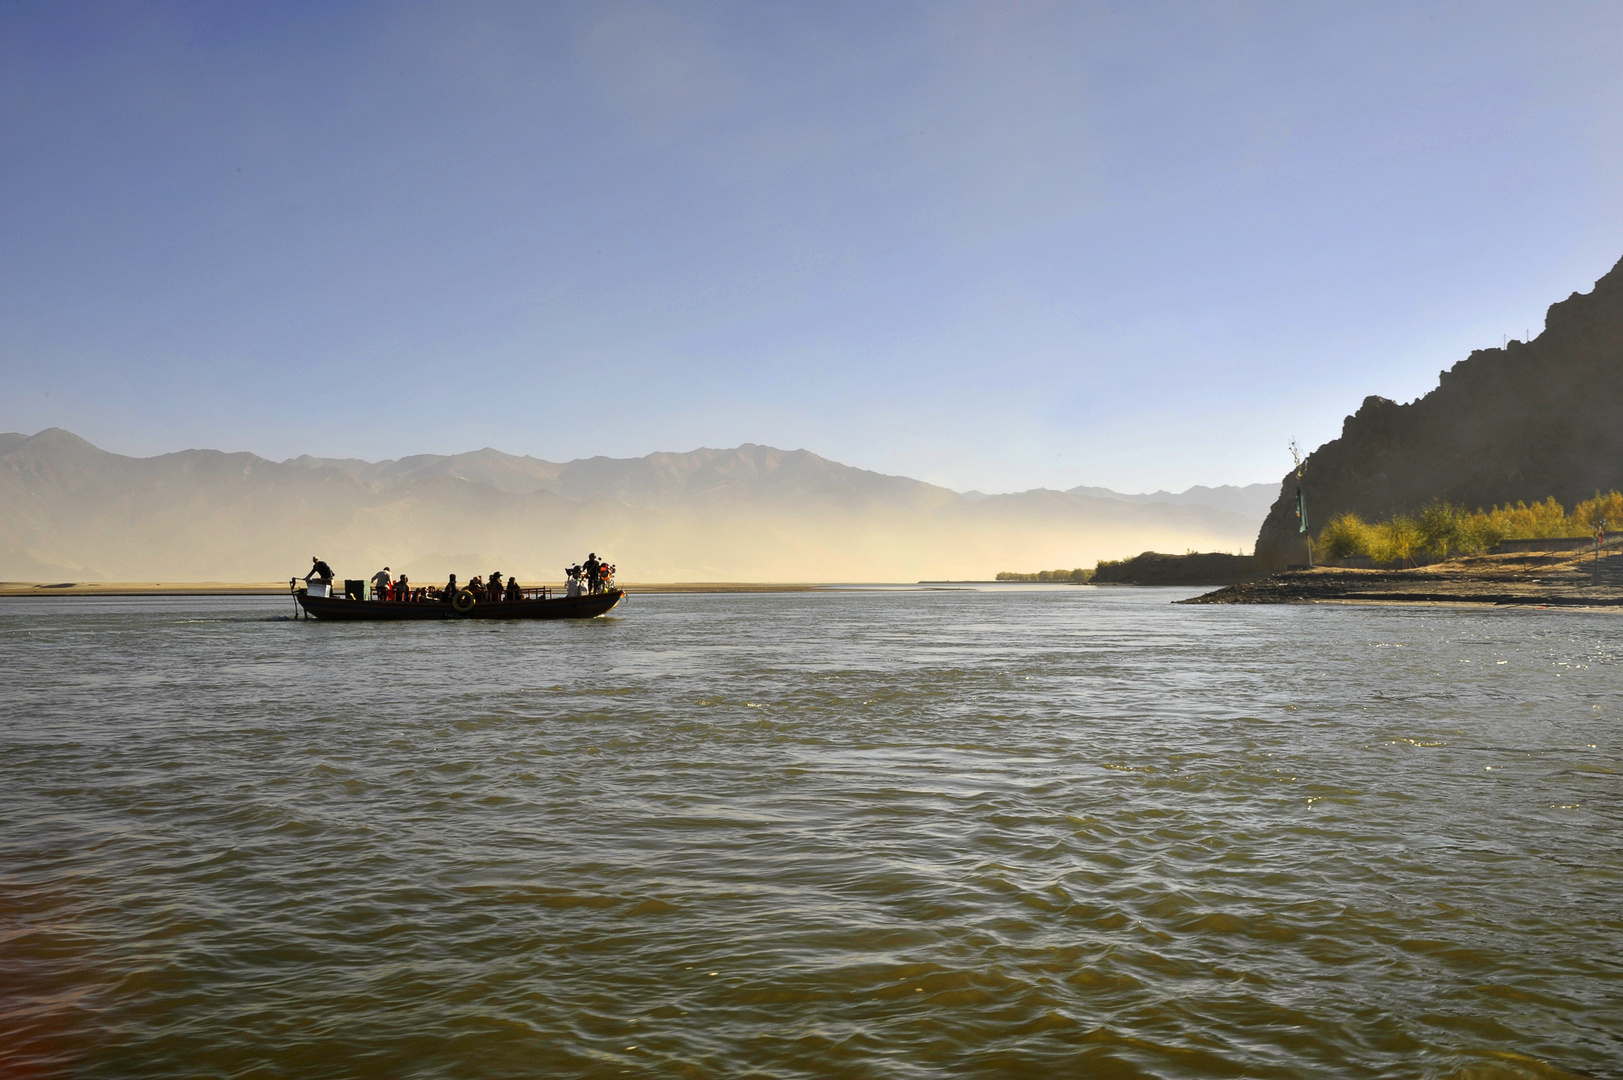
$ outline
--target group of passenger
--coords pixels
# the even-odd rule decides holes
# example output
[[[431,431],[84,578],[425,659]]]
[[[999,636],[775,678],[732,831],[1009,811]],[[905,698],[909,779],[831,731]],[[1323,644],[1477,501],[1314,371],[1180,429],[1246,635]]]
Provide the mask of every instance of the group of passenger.
[[[585,593],[596,594],[604,592],[613,587],[614,566],[598,559],[595,553],[590,553],[584,564],[575,564],[565,569],[567,582],[566,595],[572,597],[579,596]]]
[[[514,577],[504,580],[500,571],[492,571],[486,579],[477,575],[460,587],[455,574],[451,574],[443,588],[413,586],[405,574],[392,578],[390,567],[386,566],[371,578],[371,599],[392,602],[426,603],[431,602],[452,603],[460,592],[467,591],[476,601],[490,603],[552,598],[550,588],[523,589]],[[583,563],[566,568],[566,595],[570,597],[600,593],[612,588],[615,567],[598,559],[594,551]],[[328,564],[313,555],[311,572],[303,580],[331,586],[335,575]]]
[[[451,573],[444,589],[439,591],[439,598],[450,603],[460,591],[467,591],[479,602],[515,602],[525,599],[525,590],[521,588],[516,578],[509,578],[504,585],[500,571],[491,571],[488,581],[476,575],[464,585],[458,586],[456,575]],[[549,590],[542,588],[529,598],[547,599]]]
[[[430,589],[422,588],[413,588],[406,575],[402,574],[398,578],[390,579],[390,568],[386,566],[371,578],[373,588],[372,599],[400,602],[424,602]]]

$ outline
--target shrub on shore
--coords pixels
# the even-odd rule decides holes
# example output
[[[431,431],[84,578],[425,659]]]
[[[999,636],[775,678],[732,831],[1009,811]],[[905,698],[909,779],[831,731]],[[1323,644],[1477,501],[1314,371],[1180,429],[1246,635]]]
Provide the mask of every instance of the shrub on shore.
[[[1580,502],[1570,515],[1554,497],[1530,505],[1525,502],[1470,511],[1456,504],[1437,499],[1412,515],[1399,515],[1371,524],[1351,512],[1331,519],[1318,534],[1316,547],[1326,559],[1365,557],[1381,562],[1405,561],[1421,551],[1437,557],[1482,553],[1505,539],[1535,539],[1592,536],[1597,523],[1605,519],[1612,528],[1623,529],[1623,493],[1615,491]]]
[[[1346,513],[1331,519],[1319,532],[1316,545],[1322,558],[1337,559],[1369,555],[1373,541],[1373,529],[1358,514]]]
[[[1572,519],[1582,525],[1584,535],[1592,534],[1597,524],[1602,520],[1606,520],[1608,530],[1614,532],[1623,530],[1623,494],[1615,490],[1603,496],[1598,493],[1594,498],[1580,502],[1573,512]]]
[[[1418,522],[1407,516],[1398,516],[1373,526],[1372,557],[1380,561],[1404,561],[1410,559],[1421,546],[1424,540],[1424,534]]]

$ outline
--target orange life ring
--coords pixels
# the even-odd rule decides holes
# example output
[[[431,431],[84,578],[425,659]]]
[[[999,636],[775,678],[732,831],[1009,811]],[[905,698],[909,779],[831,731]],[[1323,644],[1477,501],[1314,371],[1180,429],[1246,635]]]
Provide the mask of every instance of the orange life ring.
[[[454,597],[452,603],[453,608],[459,613],[465,614],[470,611],[476,606],[477,600],[471,591],[467,589],[461,589]]]

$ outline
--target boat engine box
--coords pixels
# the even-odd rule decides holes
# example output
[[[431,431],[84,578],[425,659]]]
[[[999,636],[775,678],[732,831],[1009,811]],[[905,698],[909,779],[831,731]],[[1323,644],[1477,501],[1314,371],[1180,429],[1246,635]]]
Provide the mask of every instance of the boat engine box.
[[[366,600],[366,581],[359,579],[346,579],[344,583],[344,596],[349,599],[356,600]]]
[[[307,587],[307,595],[312,598],[324,598],[329,597],[330,591],[330,586],[322,582],[310,582]]]

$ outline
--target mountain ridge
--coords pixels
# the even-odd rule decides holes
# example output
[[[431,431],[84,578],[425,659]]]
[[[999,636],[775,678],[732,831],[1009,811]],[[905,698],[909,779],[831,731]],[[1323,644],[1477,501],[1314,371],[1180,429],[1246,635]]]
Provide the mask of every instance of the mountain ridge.
[[[1044,489],[972,499],[933,484],[846,466],[809,452],[749,444],[627,459],[597,457],[556,464],[485,449],[462,455],[421,455],[381,463],[302,456],[278,462],[243,451],[196,449],[138,458],[110,453],[61,428],[30,436],[0,436],[0,578],[85,577],[162,580],[261,580],[304,569],[313,553],[348,566],[410,566],[414,575],[483,572],[453,559],[483,556],[525,576],[546,579],[588,549],[624,553],[620,565],[640,578],[736,580],[912,580],[932,576],[988,576],[1003,565],[1048,562],[1080,565],[1146,546],[1234,548],[1255,524],[1213,507],[1158,502],[1144,505]]]
[[[1195,485],[1179,493],[1162,490],[1145,494],[1118,493],[1107,488],[1082,486],[1066,489],[1068,493],[1105,498],[1114,498],[1141,504],[1156,502],[1190,505],[1205,505],[1246,516],[1265,517],[1276,497],[1277,486],[1268,482],[1246,485],[1222,485],[1215,487]]]

